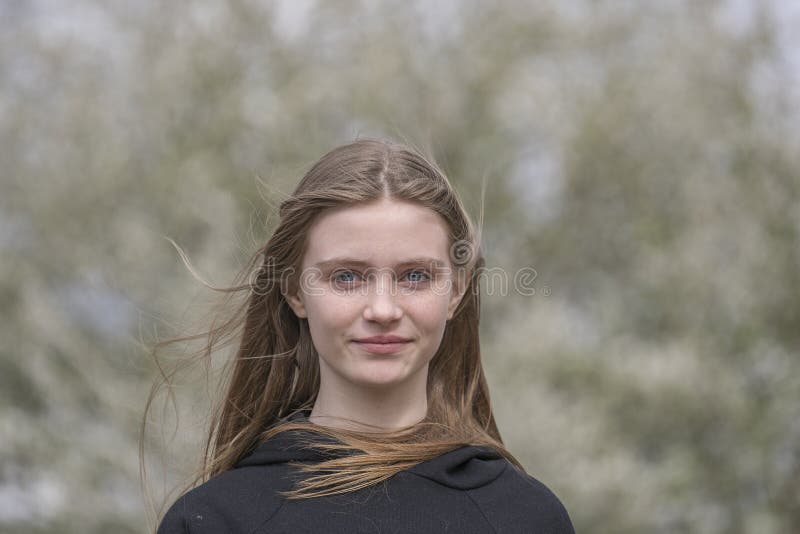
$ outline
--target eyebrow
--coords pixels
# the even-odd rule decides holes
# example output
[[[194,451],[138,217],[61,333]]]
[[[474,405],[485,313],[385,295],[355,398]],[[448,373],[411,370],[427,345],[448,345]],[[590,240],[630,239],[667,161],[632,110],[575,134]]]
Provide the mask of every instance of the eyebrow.
[[[319,262],[314,264],[313,267],[323,270],[342,265],[349,265],[367,268],[374,267],[367,262],[356,258],[342,257],[336,257]],[[414,265],[422,265],[420,264],[430,265],[436,268],[443,269],[447,267],[446,263],[438,259],[429,257],[417,257],[401,261],[394,266],[397,269],[405,266]]]

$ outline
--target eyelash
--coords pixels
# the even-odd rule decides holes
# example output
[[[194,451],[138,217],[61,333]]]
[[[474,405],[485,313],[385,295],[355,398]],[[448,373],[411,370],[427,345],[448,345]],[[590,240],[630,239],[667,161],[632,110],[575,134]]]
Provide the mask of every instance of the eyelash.
[[[332,281],[347,284],[351,284],[356,282],[354,281],[343,281],[338,279],[338,276],[345,274],[352,274],[358,276],[361,274],[356,271],[348,269],[344,269],[333,272],[331,276]],[[419,273],[423,275],[426,279],[420,280],[412,281],[413,284],[418,284],[431,281],[431,277],[430,273],[423,269],[412,269],[405,273],[406,276],[411,273]]]

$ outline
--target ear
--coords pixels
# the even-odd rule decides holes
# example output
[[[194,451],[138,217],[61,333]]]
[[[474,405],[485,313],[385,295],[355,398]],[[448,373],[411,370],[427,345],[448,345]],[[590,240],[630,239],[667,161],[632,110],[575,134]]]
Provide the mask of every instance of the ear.
[[[299,295],[290,295],[283,292],[283,295],[289,305],[295,314],[299,318],[307,318],[307,312],[304,304],[302,300]]]

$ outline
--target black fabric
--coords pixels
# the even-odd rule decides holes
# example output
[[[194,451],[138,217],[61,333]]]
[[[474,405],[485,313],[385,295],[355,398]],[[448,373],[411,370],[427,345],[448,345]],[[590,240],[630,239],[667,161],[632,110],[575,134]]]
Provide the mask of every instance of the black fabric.
[[[175,502],[162,521],[157,534],[214,533],[278,534],[321,533],[327,534],[390,533],[420,533],[485,534],[492,533],[575,534],[566,510],[557,497],[542,483],[518,469],[495,451],[487,447],[465,446],[401,472],[384,483],[343,495],[296,500],[283,499],[275,492],[291,490],[299,475],[298,470],[286,463],[292,461],[312,463],[349,453],[345,451],[316,451],[302,448],[298,441],[303,432],[290,431],[279,434],[260,446],[233,469],[219,475],[187,493]],[[307,410],[294,415],[290,419],[308,418]],[[318,440],[326,438],[310,432]]]

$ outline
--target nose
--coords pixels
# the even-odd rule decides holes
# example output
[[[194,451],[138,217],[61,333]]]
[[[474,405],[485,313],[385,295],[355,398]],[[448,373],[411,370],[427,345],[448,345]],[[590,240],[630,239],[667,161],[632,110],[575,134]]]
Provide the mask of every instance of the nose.
[[[375,277],[375,284],[370,284],[370,288],[363,314],[364,319],[371,321],[382,323],[388,323],[400,319],[403,314],[402,308],[398,305],[394,291],[393,281],[391,275],[381,275]]]

